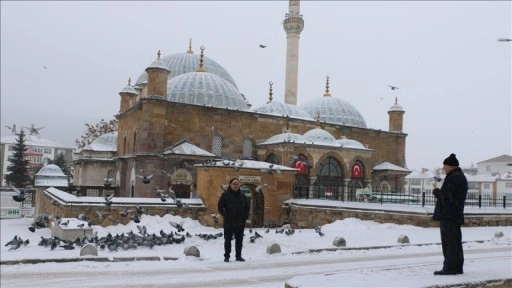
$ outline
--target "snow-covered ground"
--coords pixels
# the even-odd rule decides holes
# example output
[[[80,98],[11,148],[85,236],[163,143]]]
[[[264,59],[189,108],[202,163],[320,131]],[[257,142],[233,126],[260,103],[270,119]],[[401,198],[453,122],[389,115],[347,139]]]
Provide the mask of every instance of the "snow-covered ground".
[[[205,240],[197,236],[201,233],[214,235],[224,230],[200,225],[197,221],[172,215],[158,216],[141,215],[141,222],[107,227],[92,226],[98,237],[132,232],[140,235],[137,225],[146,227],[148,234],[178,232],[169,222],[182,223],[185,230],[179,234],[190,234],[183,243],[124,250],[120,248],[115,252],[98,247],[98,256],[92,258],[107,258],[111,261],[55,262],[65,258],[80,259],[80,246],[70,251],[60,247],[53,249],[37,245],[42,239],[51,237],[51,229],[45,228],[30,232],[28,228],[34,219],[29,218],[0,220],[1,230],[1,287],[212,287],[285,287],[285,283],[293,287],[426,287],[512,278],[512,227],[463,227],[463,236],[465,255],[464,275],[434,276],[433,271],[441,269],[443,260],[438,228],[424,228],[408,225],[384,224],[350,218],[321,226],[322,236],[313,229],[296,229],[292,235],[287,235],[288,227],[284,227],[284,233],[277,233],[281,228],[246,229],[243,252],[246,262],[232,261],[228,263],[223,262],[223,238]],[[8,260],[18,260],[23,259],[46,259],[42,264],[9,264]],[[4,246],[15,236],[30,242],[11,251],[12,245]],[[184,249],[194,245],[200,250],[200,257],[185,256]],[[281,247],[281,253],[267,254],[267,247],[275,243]],[[121,261],[127,257],[147,257],[154,256],[152,261]],[[346,246],[338,248],[333,245],[333,241],[337,236],[346,239]],[[402,244],[397,241],[403,234],[409,238],[409,244]],[[252,243],[249,238],[257,233],[263,236]],[[70,219],[70,227],[79,223],[77,219]]]

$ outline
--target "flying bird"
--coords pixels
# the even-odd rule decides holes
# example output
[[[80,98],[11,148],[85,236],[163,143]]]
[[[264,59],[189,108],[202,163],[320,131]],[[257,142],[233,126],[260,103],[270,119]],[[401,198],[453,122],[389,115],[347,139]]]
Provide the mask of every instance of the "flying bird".
[[[21,191],[12,185],[9,186],[14,190],[14,191],[18,193],[18,195],[13,195],[12,197],[14,201],[18,202],[22,202],[26,199],[24,191]]]
[[[149,184],[151,181],[152,176],[153,178],[153,174],[151,174],[147,176],[145,175],[135,175],[140,178],[141,178],[143,183],[145,184]]]
[[[47,67],[45,66],[42,67],[45,69],[47,69]]]
[[[392,89],[390,90],[395,90],[400,88],[395,86],[389,85],[388,86]]]
[[[261,44],[258,46],[261,48],[265,48],[268,46]]]

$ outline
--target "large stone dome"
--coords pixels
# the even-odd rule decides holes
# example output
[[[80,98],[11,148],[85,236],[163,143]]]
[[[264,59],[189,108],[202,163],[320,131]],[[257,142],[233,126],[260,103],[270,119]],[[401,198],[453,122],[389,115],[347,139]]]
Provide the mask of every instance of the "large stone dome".
[[[306,139],[314,144],[318,145],[335,146],[339,146],[339,144],[337,143],[335,138],[329,132],[318,127],[308,131],[303,135]]]
[[[168,78],[171,79],[174,77],[187,73],[191,72],[195,72],[199,66],[200,62],[200,55],[194,54],[190,50],[186,53],[181,53],[173,54],[165,56],[160,59],[166,68],[170,70]],[[203,66],[206,72],[211,73],[223,78],[233,85],[233,86],[237,87],[235,82],[231,76],[221,65],[207,57],[203,56]],[[136,81],[135,86],[147,83],[148,79],[147,72],[143,72]]]
[[[313,99],[299,106],[301,108],[313,117],[316,117],[319,112],[320,120],[323,122],[339,124],[364,128],[367,128],[365,120],[357,109],[349,103],[343,100],[329,96],[324,96],[320,98]]]
[[[168,81],[167,100],[175,102],[197,105],[246,111],[249,108],[245,100],[237,88],[224,78],[214,74],[206,72],[190,72],[174,77]]]

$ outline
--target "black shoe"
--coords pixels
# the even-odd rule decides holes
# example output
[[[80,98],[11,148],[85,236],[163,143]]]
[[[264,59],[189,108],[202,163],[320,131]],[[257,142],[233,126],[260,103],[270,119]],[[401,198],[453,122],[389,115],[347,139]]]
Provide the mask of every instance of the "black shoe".
[[[241,257],[236,257],[236,261],[243,262],[245,262],[245,259]]]
[[[224,262],[229,262],[229,258],[224,258]]]
[[[462,274],[458,272],[453,270],[438,270],[440,271],[436,271],[435,270],[434,275],[453,275]]]

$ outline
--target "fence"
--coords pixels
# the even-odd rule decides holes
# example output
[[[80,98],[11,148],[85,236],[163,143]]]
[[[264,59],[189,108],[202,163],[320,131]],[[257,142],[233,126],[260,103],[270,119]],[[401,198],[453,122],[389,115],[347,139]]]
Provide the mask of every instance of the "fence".
[[[408,205],[435,206],[435,197],[430,193],[423,192],[410,194],[401,192],[365,191],[349,191],[345,193],[340,187],[323,187],[320,189],[317,187],[313,187],[312,192],[309,192],[309,187],[299,186],[295,186],[293,196],[296,199],[318,199],[337,200],[351,202],[364,202],[385,204],[386,203],[391,203]],[[507,209],[512,209],[512,195],[503,193],[497,193],[494,195],[491,193],[483,193],[480,195],[469,194],[465,202],[465,206],[470,207],[495,207]],[[328,193],[332,191],[335,193]]]

